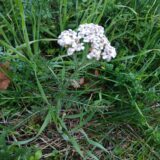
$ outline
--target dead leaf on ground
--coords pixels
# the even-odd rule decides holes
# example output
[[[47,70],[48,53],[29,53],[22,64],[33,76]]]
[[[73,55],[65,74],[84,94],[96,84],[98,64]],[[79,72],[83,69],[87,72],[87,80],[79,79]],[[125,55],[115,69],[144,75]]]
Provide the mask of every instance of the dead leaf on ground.
[[[99,76],[100,75],[99,70],[96,69],[94,73],[96,75],[94,76]]]
[[[81,79],[80,77],[79,83],[81,86],[85,84],[85,80],[83,76]]]
[[[10,83],[10,79],[6,76],[5,72],[9,69],[9,62],[7,62],[3,64],[0,64],[0,91],[5,90],[7,89]]]

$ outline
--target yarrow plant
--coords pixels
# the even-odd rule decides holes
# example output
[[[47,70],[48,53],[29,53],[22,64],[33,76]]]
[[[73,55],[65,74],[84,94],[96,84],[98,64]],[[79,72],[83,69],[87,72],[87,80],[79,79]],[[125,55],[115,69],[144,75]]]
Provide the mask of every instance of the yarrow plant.
[[[68,55],[72,55],[77,52],[82,51],[85,49],[85,43],[90,44],[90,50],[87,56],[88,59],[92,59],[94,58],[97,60],[103,59],[109,61],[113,58],[115,58],[117,54],[115,48],[111,46],[111,45],[104,33],[104,28],[101,26],[92,23],[90,24],[84,24],[80,25],[76,31],[71,30],[71,29],[63,31],[59,36],[57,41],[60,46],[67,48],[67,53]]]

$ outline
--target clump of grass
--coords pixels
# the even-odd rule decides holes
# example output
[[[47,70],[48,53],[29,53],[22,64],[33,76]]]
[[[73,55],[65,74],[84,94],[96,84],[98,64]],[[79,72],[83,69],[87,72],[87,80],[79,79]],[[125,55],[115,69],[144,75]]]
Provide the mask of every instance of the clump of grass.
[[[16,0],[8,2],[0,2],[0,44],[2,48],[3,56],[0,56],[0,62],[10,61],[10,69],[7,74],[12,82],[8,89],[0,93],[0,134],[0,156],[4,159],[56,159],[159,159],[159,144],[160,140],[159,123],[160,84],[159,83],[160,72],[159,63],[160,56],[159,9],[160,1],[121,1],[119,0],[110,2],[106,1],[70,1],[66,0],[54,1],[51,0],[27,1]],[[80,23],[90,23],[90,22],[99,24],[105,27],[106,34],[114,46],[116,46],[118,54],[117,58],[109,63],[83,60],[81,56],[73,57],[64,56],[66,50],[61,50],[56,41],[57,36],[62,30],[70,28],[75,29]],[[82,77],[85,82],[78,88],[74,87],[73,82],[77,84]]]

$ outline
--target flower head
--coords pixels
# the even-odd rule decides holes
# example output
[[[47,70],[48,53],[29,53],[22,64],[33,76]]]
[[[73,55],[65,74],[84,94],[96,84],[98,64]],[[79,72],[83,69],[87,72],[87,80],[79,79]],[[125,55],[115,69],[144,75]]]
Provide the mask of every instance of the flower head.
[[[90,24],[82,24],[78,27],[77,31],[74,31],[70,29],[62,32],[58,38],[58,44],[63,47],[66,47],[67,49],[67,54],[70,55],[74,54],[76,52],[82,51],[85,49],[84,44],[86,43],[90,44],[90,51],[87,56],[88,59],[92,59],[95,58],[96,60],[100,60],[101,58],[105,60],[110,61],[111,59],[116,57],[116,51],[114,47],[112,47],[109,41],[105,35],[104,32],[104,28],[101,26],[92,23]]]

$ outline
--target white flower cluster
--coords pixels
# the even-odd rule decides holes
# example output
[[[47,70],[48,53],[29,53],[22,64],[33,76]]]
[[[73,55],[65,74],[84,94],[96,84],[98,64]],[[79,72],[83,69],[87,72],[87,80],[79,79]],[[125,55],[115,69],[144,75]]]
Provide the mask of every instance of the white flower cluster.
[[[66,47],[67,49],[67,54],[70,55],[71,55],[78,51],[82,51],[85,49],[84,45],[85,43],[89,43],[91,47],[90,50],[90,51],[87,56],[88,59],[92,59],[95,58],[96,60],[100,60],[100,58],[104,59],[105,60],[110,61],[111,59],[116,57],[116,51],[114,47],[112,47],[106,36],[104,34],[104,28],[101,26],[94,24],[90,23],[92,24],[84,24],[80,25],[76,32],[70,29],[62,32],[58,38],[58,44],[63,47]]]

